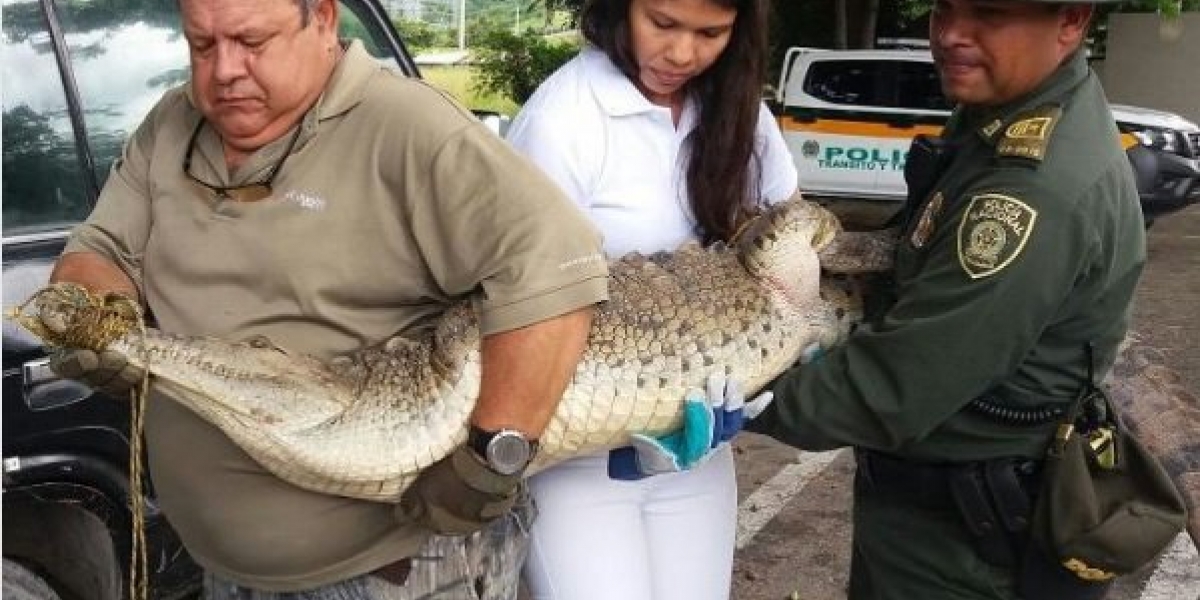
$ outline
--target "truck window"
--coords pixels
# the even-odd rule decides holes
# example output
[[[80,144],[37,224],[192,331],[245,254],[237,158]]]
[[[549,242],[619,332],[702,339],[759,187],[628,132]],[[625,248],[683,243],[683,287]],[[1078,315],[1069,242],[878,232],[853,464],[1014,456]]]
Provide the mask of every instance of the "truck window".
[[[895,107],[908,109],[929,110],[951,110],[953,107],[943,95],[937,72],[933,63],[902,61],[896,63]]]
[[[816,61],[811,65],[804,83],[804,92],[823,101],[836,104],[859,105],[873,105],[878,106],[876,88],[880,74],[879,61],[836,60],[838,61]]]
[[[932,63],[915,61],[882,60],[876,59],[848,60],[814,60],[807,74],[804,84],[804,92],[823,101],[835,104],[852,105],[858,109],[871,107],[922,110],[949,110],[951,107],[942,94],[936,71]]]

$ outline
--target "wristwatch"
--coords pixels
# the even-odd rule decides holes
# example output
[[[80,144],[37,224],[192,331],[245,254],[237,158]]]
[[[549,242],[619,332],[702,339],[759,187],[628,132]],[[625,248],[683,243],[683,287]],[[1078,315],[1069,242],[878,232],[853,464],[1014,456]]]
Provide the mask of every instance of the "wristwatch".
[[[477,456],[492,470],[502,475],[514,475],[522,472],[534,458],[537,450],[537,440],[528,440],[522,432],[512,429],[502,429],[494,431],[486,430],[471,424],[468,436],[468,445]]]

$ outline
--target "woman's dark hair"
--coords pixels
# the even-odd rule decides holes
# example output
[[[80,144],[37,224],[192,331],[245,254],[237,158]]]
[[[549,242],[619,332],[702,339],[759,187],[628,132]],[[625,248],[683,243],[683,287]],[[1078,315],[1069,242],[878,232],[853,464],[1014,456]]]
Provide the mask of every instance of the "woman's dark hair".
[[[687,138],[690,158],[686,174],[690,205],[702,241],[706,244],[719,240],[729,240],[743,221],[759,209],[760,160],[755,150],[755,135],[761,102],[761,87],[764,80],[767,42],[766,0],[706,0],[720,6],[737,10],[737,14],[727,47],[710,67],[688,83],[687,93],[699,98],[701,107],[697,125]],[[630,0],[589,0],[581,13],[580,24],[582,34],[586,40],[607,54],[611,61],[634,82],[638,82],[638,69],[632,47],[629,20]]]

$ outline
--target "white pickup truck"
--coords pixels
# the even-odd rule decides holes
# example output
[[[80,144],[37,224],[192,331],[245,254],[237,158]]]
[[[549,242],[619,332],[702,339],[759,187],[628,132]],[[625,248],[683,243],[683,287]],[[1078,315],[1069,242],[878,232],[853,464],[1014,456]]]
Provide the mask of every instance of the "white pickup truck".
[[[776,90],[777,119],[799,170],[801,189],[812,198],[849,198],[901,202],[907,193],[902,171],[910,142],[916,134],[939,134],[952,108],[943,95],[929,50],[828,50],[794,47],[787,50]],[[1157,215],[1200,201],[1200,126],[1174,114],[1137,107],[1113,105],[1113,113],[1136,176],[1147,223]]]

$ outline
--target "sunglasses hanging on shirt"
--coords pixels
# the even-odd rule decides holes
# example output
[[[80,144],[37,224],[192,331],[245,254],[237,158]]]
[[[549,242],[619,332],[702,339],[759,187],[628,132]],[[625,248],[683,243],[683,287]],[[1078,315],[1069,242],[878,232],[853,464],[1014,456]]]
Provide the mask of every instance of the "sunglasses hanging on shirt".
[[[183,163],[183,171],[190,180],[214,193],[219,199],[243,202],[254,202],[263,200],[271,196],[273,191],[272,182],[293,150],[302,128],[297,125],[287,147],[277,162],[268,172],[265,178],[257,182],[233,186],[220,186],[211,184],[199,178],[191,172],[191,161],[199,134],[207,120],[201,119],[189,139],[187,149]]]

